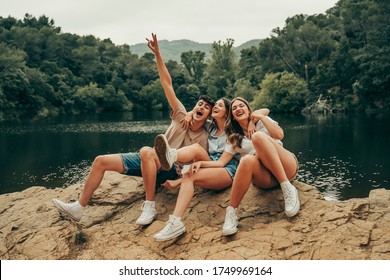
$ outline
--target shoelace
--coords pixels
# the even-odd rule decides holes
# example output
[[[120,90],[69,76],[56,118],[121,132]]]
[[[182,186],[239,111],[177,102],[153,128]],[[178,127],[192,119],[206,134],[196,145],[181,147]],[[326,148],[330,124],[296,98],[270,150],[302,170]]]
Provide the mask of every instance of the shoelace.
[[[152,208],[151,206],[147,207],[146,204],[146,202],[144,201],[141,206],[142,213],[141,216],[143,217],[148,215],[152,212]]]
[[[173,221],[169,220],[166,222],[166,226],[161,230],[161,234],[165,234],[170,231],[173,226],[174,222],[173,224]]]
[[[293,190],[291,188],[287,187],[282,189],[285,199],[286,200],[285,203],[291,206],[292,203],[294,203],[293,198]]]
[[[230,211],[227,213],[228,219],[227,218],[225,224],[231,225],[235,225],[236,223],[236,214],[232,211]]]

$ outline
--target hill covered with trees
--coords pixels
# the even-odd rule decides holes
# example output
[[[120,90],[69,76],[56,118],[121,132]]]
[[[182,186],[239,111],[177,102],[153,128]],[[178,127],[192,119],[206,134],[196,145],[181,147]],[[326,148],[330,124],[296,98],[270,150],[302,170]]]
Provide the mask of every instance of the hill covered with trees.
[[[327,109],[339,109],[348,111],[381,110],[389,108],[390,68],[390,2],[386,0],[341,0],[324,14],[312,15],[297,15],[286,19],[284,28],[275,28],[270,37],[260,40],[257,45],[242,48],[238,57],[233,46],[235,40],[228,38],[211,44],[211,57],[207,59],[206,50],[188,50],[180,53],[180,62],[164,59],[172,77],[176,93],[188,109],[192,107],[199,94],[207,93],[215,98],[242,96],[251,101],[254,107],[268,107],[273,111],[300,112],[321,98],[327,101]],[[20,118],[37,118],[67,114],[95,113],[147,109],[163,110],[168,108],[159,80],[153,54],[138,55],[127,45],[115,46],[109,39],[101,40],[92,36],[81,36],[62,32],[60,27],[55,26],[54,20],[43,16],[36,18],[27,13],[23,19],[0,17],[0,120]],[[161,51],[164,57],[164,49],[161,41]]]
[[[181,53],[191,51],[200,51],[205,53],[205,61],[211,59],[212,53],[212,43],[200,43],[189,40],[181,39],[183,40],[176,40],[172,41],[164,40],[159,40],[159,47],[164,56],[165,61],[171,60],[179,62],[181,61]],[[232,48],[236,55],[238,60],[242,49],[249,48],[253,46],[257,47],[261,40],[259,39],[255,39],[244,43],[242,45]],[[130,51],[138,56],[142,56],[150,51],[145,43],[140,43],[130,46]]]

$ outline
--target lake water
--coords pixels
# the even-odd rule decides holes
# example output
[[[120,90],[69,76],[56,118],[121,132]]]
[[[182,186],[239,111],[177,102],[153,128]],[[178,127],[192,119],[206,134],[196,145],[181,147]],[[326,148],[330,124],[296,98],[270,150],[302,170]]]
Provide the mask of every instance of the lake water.
[[[101,154],[135,151],[146,145],[152,145],[155,135],[164,132],[170,122],[168,112],[110,114],[86,116],[76,116],[32,122],[8,122],[0,123],[0,194],[19,191],[32,186],[44,186],[50,188],[63,187],[84,181],[94,157]],[[271,115],[285,130],[284,146],[296,154],[300,163],[299,180],[317,187],[328,200],[339,200],[368,196],[370,190],[377,188],[390,188],[390,147],[390,115],[361,115],[330,114],[313,116]]]

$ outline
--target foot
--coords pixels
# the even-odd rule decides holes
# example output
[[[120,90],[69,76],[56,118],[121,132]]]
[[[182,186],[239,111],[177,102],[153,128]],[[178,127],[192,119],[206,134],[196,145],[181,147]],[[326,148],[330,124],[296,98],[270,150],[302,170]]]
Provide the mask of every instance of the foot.
[[[73,220],[77,222],[79,222],[82,216],[85,209],[85,207],[81,205],[80,205],[79,201],[78,201],[71,203],[65,203],[57,199],[52,199],[52,202],[57,209],[63,214],[67,215],[68,216]]]
[[[285,212],[287,216],[287,217],[291,217],[295,216],[298,212],[300,208],[300,203],[297,189],[289,182],[285,184],[281,184],[282,191],[284,196],[285,204]]]
[[[144,201],[141,207],[142,212],[140,216],[136,221],[136,224],[141,225],[148,225],[153,222],[153,221],[157,215],[157,213],[155,207],[155,202],[153,201]]]
[[[162,169],[166,170],[170,170],[172,168],[173,164],[176,160],[176,149],[172,149],[169,145],[167,140],[164,134],[160,134],[156,136],[155,140],[154,145],[156,152],[162,167]]]
[[[232,235],[236,233],[237,231],[238,221],[237,212],[237,208],[231,207],[233,206],[228,206],[226,209],[225,221],[223,226],[222,233],[225,236]]]
[[[156,234],[154,236],[155,240],[158,241],[165,241],[170,240],[182,234],[186,231],[184,224],[181,222],[180,218],[170,215],[165,227],[160,231]]]

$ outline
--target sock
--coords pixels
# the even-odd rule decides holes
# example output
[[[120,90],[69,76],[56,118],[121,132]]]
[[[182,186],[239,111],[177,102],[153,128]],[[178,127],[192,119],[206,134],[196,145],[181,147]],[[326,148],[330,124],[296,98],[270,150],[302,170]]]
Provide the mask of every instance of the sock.
[[[237,209],[239,209],[230,205],[227,207],[230,207],[234,213],[237,213]]]
[[[153,207],[154,209],[155,205],[155,201],[153,201],[145,200],[144,205],[148,207]]]
[[[82,206],[78,200],[74,202],[73,201],[73,206],[78,210],[79,210],[83,211],[86,207],[87,206]]]
[[[290,184],[291,186],[291,182],[287,180],[288,181],[284,181],[280,183],[281,188],[285,188],[289,186]]]
[[[170,219],[176,220],[177,221],[181,221],[181,217],[176,216],[174,215],[170,215]]]

